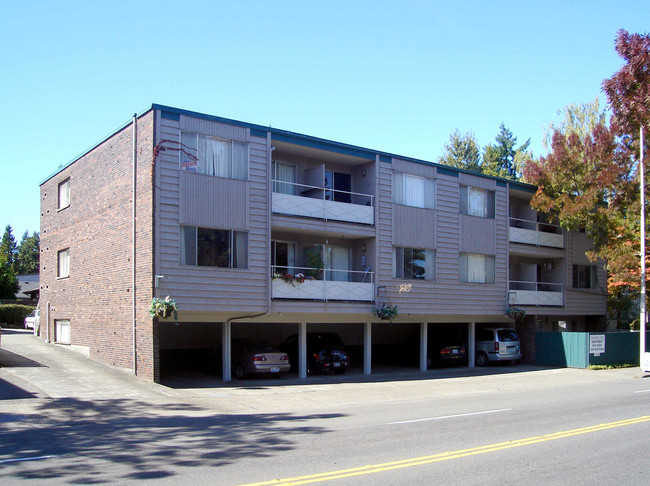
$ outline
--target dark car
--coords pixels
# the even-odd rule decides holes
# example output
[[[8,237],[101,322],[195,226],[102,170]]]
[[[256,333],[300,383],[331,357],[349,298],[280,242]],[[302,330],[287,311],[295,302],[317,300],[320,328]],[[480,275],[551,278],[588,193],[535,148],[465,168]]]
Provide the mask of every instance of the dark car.
[[[429,335],[427,355],[427,368],[438,367],[450,365],[463,364],[467,362],[467,353],[466,346],[449,337]],[[417,367],[419,366],[420,352],[420,340],[419,336],[413,336],[403,343],[398,349],[399,361],[404,364]]]
[[[325,373],[333,373],[342,374],[346,371],[350,364],[350,356],[346,350],[344,344],[338,334],[331,332],[326,332],[318,333],[307,333],[306,341],[307,353],[307,374],[312,374],[316,372]],[[286,352],[289,356],[293,369],[298,369],[298,335],[295,334],[290,336],[280,345],[280,349]]]
[[[232,341],[231,355],[232,359],[232,368],[234,377],[238,379],[242,379],[249,375],[258,374],[264,374],[277,375],[290,370],[290,363],[289,356],[284,352],[276,348],[265,342],[246,339],[234,338]]]

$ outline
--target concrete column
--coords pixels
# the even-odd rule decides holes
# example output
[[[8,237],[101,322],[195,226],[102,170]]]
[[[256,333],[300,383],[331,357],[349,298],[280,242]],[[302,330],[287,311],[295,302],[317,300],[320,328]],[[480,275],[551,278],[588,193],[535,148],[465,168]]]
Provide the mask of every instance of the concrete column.
[[[420,326],[420,370],[425,372],[428,368],[427,364],[428,362],[428,323],[421,323]]]
[[[475,339],[476,335],[475,328],[475,322],[469,322],[468,325],[468,347],[467,351],[468,355],[468,366],[471,368],[475,367],[475,358],[476,352]]]
[[[222,326],[222,376],[224,382],[230,382],[232,378],[231,375],[231,321],[225,321]]]
[[[307,324],[308,323],[304,322],[299,324],[298,342],[299,346],[298,345],[299,374],[299,378],[303,379],[307,378],[307,351],[306,347],[307,329]]]
[[[372,323],[367,321],[364,325],[364,375],[371,375],[372,351]]]

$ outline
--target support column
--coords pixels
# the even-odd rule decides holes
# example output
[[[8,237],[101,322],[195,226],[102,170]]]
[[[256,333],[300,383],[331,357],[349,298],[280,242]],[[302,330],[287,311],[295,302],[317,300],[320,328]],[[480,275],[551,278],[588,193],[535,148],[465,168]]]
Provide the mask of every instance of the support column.
[[[223,323],[222,328],[222,377],[224,382],[230,382],[232,378],[231,375],[231,322],[228,320]]]
[[[299,378],[303,379],[307,379],[307,351],[306,347],[307,329],[307,322],[299,323],[298,342],[298,350]]]
[[[426,371],[428,368],[428,323],[420,323],[420,371]]]
[[[364,325],[364,375],[371,375],[372,351],[372,323],[367,321]]]
[[[475,322],[469,322],[468,325],[468,347],[467,351],[468,355],[468,366],[471,368],[475,367],[475,357],[476,353],[475,338]]]

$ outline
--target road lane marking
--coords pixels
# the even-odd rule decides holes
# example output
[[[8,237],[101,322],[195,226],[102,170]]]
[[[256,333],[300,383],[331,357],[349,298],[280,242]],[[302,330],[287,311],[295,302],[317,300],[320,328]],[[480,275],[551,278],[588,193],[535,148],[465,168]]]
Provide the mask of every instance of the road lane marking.
[[[42,460],[60,457],[62,457],[58,455],[49,455],[45,456],[40,456],[34,457],[20,458],[10,459],[0,460],[0,464],[29,461]]]
[[[385,426],[390,425],[396,425],[429,421],[449,419],[463,417],[508,411],[512,411],[511,407],[506,409],[502,409],[482,411],[451,415],[431,417],[386,423],[353,426],[347,427],[335,428],[336,431],[353,429]]]
[[[632,393],[650,393],[650,390],[640,390],[639,391],[635,391]]]
[[[397,461],[327,472],[282,479],[277,479],[247,484],[239,486],[294,486],[328,481],[406,468],[466,457],[535,444],[548,441],[571,437],[625,426],[638,424],[650,421],[650,416],[642,416],[632,419],[624,420],[564,431],[538,436],[471,448]]]
[[[482,411],[451,415],[417,419],[401,421],[391,422],[386,425],[391,425],[413,423],[427,421],[440,420],[454,418],[464,417],[494,413],[502,412],[507,411],[511,411],[511,408],[505,408],[507,409],[502,409]]]

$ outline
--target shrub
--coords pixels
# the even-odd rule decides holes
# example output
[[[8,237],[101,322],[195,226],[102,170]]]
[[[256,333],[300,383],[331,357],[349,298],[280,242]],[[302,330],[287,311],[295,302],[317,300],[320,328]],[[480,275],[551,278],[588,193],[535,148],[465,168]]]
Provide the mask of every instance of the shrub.
[[[34,306],[19,304],[0,304],[0,323],[6,324],[9,327],[18,327],[22,328],[24,325],[24,319],[36,308]]]

